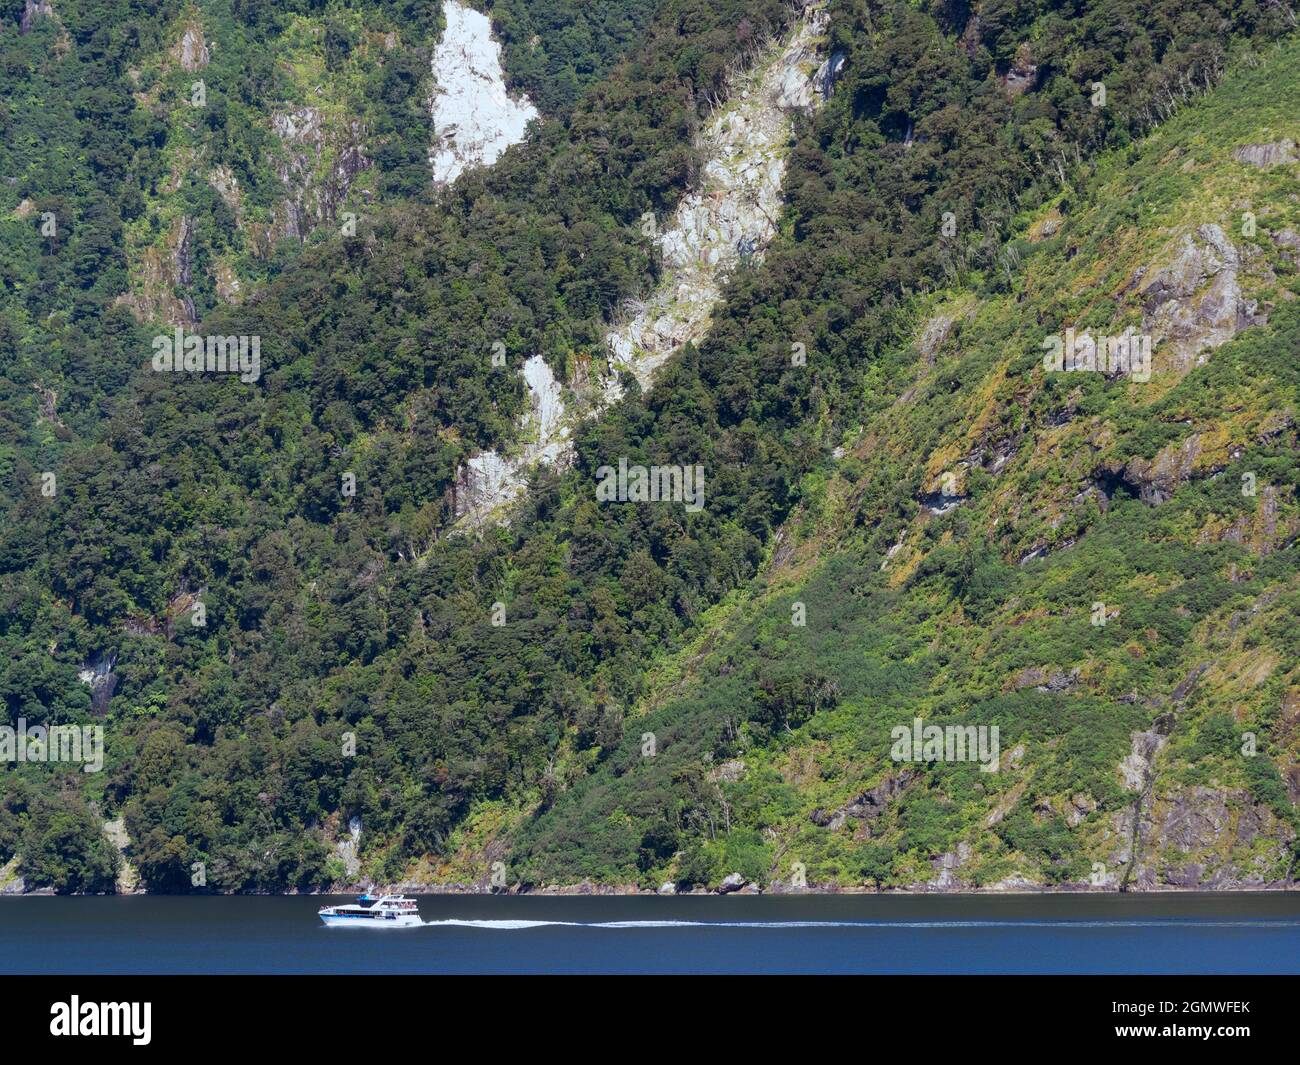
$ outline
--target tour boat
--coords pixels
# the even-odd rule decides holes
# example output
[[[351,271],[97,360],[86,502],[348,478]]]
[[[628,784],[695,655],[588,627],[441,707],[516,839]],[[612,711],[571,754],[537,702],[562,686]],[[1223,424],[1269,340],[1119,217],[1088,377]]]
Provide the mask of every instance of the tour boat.
[[[416,900],[399,895],[385,895],[379,896],[366,894],[359,897],[355,903],[322,907],[318,912],[323,922],[330,927],[409,927],[421,925]]]

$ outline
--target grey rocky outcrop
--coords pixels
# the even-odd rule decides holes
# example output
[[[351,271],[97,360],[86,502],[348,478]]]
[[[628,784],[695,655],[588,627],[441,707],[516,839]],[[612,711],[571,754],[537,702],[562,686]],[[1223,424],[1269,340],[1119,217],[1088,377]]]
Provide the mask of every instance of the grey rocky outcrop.
[[[19,855],[14,855],[8,862],[0,866],[0,895],[20,895],[26,893],[26,885],[24,879],[17,871],[21,860]]]
[[[927,365],[933,365],[936,354],[948,338],[957,319],[957,315],[953,313],[941,313],[933,316],[925,324],[918,342],[918,353]]]
[[[92,711],[99,717],[106,714],[119,679],[114,671],[117,659],[116,653],[106,652],[85,662],[78,675],[80,680],[91,688]]]
[[[1278,165],[1286,165],[1300,163],[1300,154],[1297,154],[1297,143],[1290,139],[1283,139],[1275,142],[1242,145],[1233,150],[1233,157],[1240,162],[1259,168],[1267,168]]]
[[[1125,787],[1131,791],[1143,792],[1149,787],[1154,773],[1154,759],[1167,741],[1167,735],[1154,729],[1145,731],[1134,731],[1131,736],[1131,752],[1121,761],[1119,769]]]
[[[717,894],[727,894],[741,891],[747,885],[748,881],[743,875],[738,872],[733,872],[725,877],[720,884],[717,890]]]
[[[1086,820],[1097,808],[1097,801],[1087,794],[1077,793],[1070,798],[1065,814],[1067,825],[1071,828],[1076,828]]]
[[[126,855],[130,840],[125,825],[124,817],[119,817],[115,819],[104,821],[102,827],[105,836],[117,852],[121,861],[116,880],[116,890],[118,894],[132,894],[138,889],[140,881],[139,873]]]
[[[946,853],[933,860],[931,864],[936,869],[936,875],[926,885],[929,889],[940,890],[953,890],[963,886],[963,882],[958,874],[963,865],[968,862],[973,852],[970,843],[961,840],[954,850]]]
[[[887,777],[872,789],[862,793],[834,811],[814,810],[811,816],[814,824],[834,831],[839,829],[850,819],[869,822],[882,814],[887,804],[895,798],[918,777],[917,771],[909,768]]]
[[[1286,864],[1288,850],[1295,833],[1244,790],[1197,786],[1179,788],[1156,798],[1140,816],[1140,846],[1128,884],[1139,889],[1169,887],[1213,889],[1260,888],[1277,881]],[[1134,811],[1124,811],[1119,817],[1121,834],[1131,834]],[[1117,856],[1122,861],[1129,861],[1132,853],[1126,849]],[[1224,857],[1230,853],[1250,855],[1234,861]]]
[[[1200,454],[1201,434],[1192,432],[1184,441],[1166,446],[1151,459],[1134,458],[1128,461],[1119,471],[1124,481],[1133,486],[1142,500],[1154,505],[1167,501],[1181,484],[1191,477]]]
[[[1059,692],[1068,690],[1074,686],[1080,675],[1080,670],[1077,666],[1068,671],[1042,668],[1035,666],[1025,668],[1012,680],[1012,685],[1016,690],[1031,687],[1044,692]]]
[[[24,10],[20,20],[20,31],[22,35],[28,34],[38,19],[54,17],[55,13],[52,4],[47,0],[26,0]]]
[[[333,222],[349,194],[356,176],[372,164],[363,151],[365,132],[360,121],[351,120],[341,127],[326,127],[320,108],[301,106],[278,113],[272,117],[272,127],[282,143],[283,153],[275,160],[274,168],[288,195],[277,209],[276,220],[261,251],[266,255],[279,238],[305,239],[317,226]],[[322,171],[321,162],[328,159],[328,164]]]
[[[1282,251],[1284,256],[1294,263],[1300,263],[1300,234],[1287,226],[1273,235],[1273,241]]]
[[[193,73],[207,66],[210,60],[210,53],[201,26],[194,24],[186,25],[183,33],[174,50],[174,54],[184,72]]]
[[[1247,264],[1242,253],[1217,224],[1204,224],[1193,233],[1184,233],[1177,243],[1173,259],[1164,268],[1140,278],[1138,292],[1143,305],[1143,332],[1152,335],[1154,368],[1159,372],[1181,375],[1207,359],[1207,353],[1227,342],[1248,326],[1264,324],[1267,319],[1254,300],[1245,298],[1240,280]]]
[[[335,855],[343,865],[348,882],[355,882],[360,873],[361,867],[359,852],[362,829],[362,823],[359,817],[353,816],[348,822],[347,833],[334,842]]]
[[[1021,44],[1011,65],[1001,80],[1006,94],[1012,98],[1032,90],[1036,86],[1039,67],[1032,60],[1031,53],[1027,44]]]
[[[818,62],[828,18],[823,4],[809,5],[791,37],[771,56],[740,77],[730,91],[727,103],[716,111],[698,140],[706,160],[698,186],[681,201],[671,222],[656,239],[664,266],[665,279],[646,300],[629,308],[629,315],[608,335],[612,369],[630,371],[644,390],[649,387],[659,368],[685,344],[703,339],[728,273],[746,259],[760,257],[775,232],[782,205],[782,191],[794,115],[813,111],[824,99],[817,80],[824,86],[832,74],[828,64]],[[607,383],[607,400],[615,400],[622,393],[615,373]]]

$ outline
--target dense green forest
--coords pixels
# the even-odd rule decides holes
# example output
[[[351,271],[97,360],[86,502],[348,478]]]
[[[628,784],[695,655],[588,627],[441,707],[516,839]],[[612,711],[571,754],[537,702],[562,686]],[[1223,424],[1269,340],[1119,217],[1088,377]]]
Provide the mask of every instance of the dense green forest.
[[[445,190],[429,182],[428,60],[443,23],[434,2],[197,3],[180,12],[143,2],[53,0],[50,15],[0,5],[0,690],[8,719],[105,726],[105,769],[7,764],[0,772],[0,855],[31,888],[109,892],[128,861],[149,891],[322,889],[347,877],[334,844],[359,817],[365,877],[482,883],[501,860],[511,886],[602,882],[715,886],[729,872],[768,886],[800,865],[813,883],[913,886],[954,854],[974,887],[1002,881],[1141,883],[1141,864],[1276,881],[1291,876],[1297,778],[1296,425],[1300,339],[1295,256],[1277,236],[1300,227],[1297,167],[1252,167],[1232,155],[1242,145],[1300,139],[1295,15],[1284,3],[1170,0],[1019,4],[831,0],[826,54],[843,60],[825,107],[796,121],[778,235],[765,255],[733,273],[706,340],[681,350],[644,394],[628,376],[620,403],[575,427],[572,467],[539,472],[509,524],[467,535],[451,529],[457,472],[478,449],[510,446],[527,395],[490,356],[503,343],[509,369],[540,353],[564,381],[602,357],[610,321],[663,273],[641,220],[670,213],[701,174],[697,133],[730,80],[800,15],[783,0],[491,4],[510,86],[527,91],[544,115],[527,142]],[[1099,375],[1046,375],[1038,342],[1069,323],[1112,332],[1143,321],[1141,277],[1158,272],[1187,225],[1217,225],[1241,245],[1242,330],[1212,354],[1143,387]],[[261,336],[261,380],[151,373],[150,342],[170,308],[209,334]],[[889,759],[889,729],[913,719],[998,725],[1015,772],[936,762],[903,777]],[[618,458],[707,468],[707,507],[599,505],[591,489],[599,468]],[[1199,839],[1118,861],[1126,816],[1160,828],[1167,809],[1214,803],[1256,826],[1207,854]],[[1142,732],[1158,734],[1162,761],[1136,802],[1117,768]],[[309,109],[319,139],[277,136],[276,117]],[[177,232],[187,247],[187,281],[156,267]],[[189,71],[176,42],[200,26],[208,63]],[[121,817],[129,843],[120,855],[102,826]],[[1258,736],[1258,754],[1237,757],[1243,731]],[[200,75],[208,103],[187,102]]]

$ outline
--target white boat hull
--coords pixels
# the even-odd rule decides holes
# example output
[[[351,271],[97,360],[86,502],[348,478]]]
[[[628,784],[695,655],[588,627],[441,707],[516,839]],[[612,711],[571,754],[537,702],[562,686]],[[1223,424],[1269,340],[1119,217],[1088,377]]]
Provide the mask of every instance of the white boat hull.
[[[404,914],[389,916],[351,915],[328,914],[320,913],[321,919],[327,927],[397,928],[421,926],[423,922],[417,914]]]

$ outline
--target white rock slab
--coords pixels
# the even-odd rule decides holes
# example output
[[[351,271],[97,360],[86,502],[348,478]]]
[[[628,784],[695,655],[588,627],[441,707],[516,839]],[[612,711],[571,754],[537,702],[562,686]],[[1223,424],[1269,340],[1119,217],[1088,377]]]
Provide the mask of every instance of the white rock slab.
[[[454,0],[445,0],[443,7],[446,29],[434,53],[432,64],[436,86],[431,103],[435,140],[430,158],[435,183],[452,184],[466,169],[493,164],[510,146],[524,140],[528,123],[539,114],[526,95],[513,99],[506,90],[500,46],[493,38],[488,17]]]

